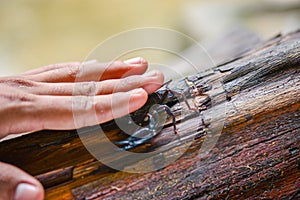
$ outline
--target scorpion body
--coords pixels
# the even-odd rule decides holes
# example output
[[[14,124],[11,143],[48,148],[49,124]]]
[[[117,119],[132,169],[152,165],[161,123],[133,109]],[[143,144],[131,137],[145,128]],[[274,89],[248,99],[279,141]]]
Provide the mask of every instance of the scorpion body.
[[[195,96],[203,93],[203,87],[198,87],[194,84],[186,79],[185,78],[185,83],[188,87],[177,91],[169,89],[168,86],[170,84],[171,80],[163,84],[163,86],[155,92],[149,95],[148,99],[145,105],[140,109],[130,114],[132,120],[140,126],[131,136],[126,139],[122,141],[116,141],[115,144],[119,145],[124,150],[129,150],[148,141],[157,135],[160,131],[164,124],[165,120],[162,119],[163,113],[167,114],[172,118],[172,122],[174,129],[175,135],[177,132],[175,115],[171,110],[171,108],[182,100],[186,103],[188,109],[193,110],[190,106],[187,100],[188,97]]]

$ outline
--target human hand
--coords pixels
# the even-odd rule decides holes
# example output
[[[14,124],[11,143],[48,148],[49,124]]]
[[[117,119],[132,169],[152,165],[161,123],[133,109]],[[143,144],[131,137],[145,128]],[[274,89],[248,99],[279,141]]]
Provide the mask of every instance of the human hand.
[[[127,114],[134,111],[143,106],[147,99],[148,95],[158,89],[162,84],[164,80],[163,74],[158,71],[153,71],[149,73],[143,74],[147,69],[148,63],[142,58],[135,58],[124,62],[118,61],[108,64],[104,64],[93,61],[86,63],[65,63],[47,66],[27,72],[17,76],[5,77],[0,77],[0,115],[2,120],[0,122],[0,138],[9,135],[7,134],[35,131],[45,129],[72,129],[102,123]],[[35,179],[21,170],[13,166],[4,163],[0,163],[0,199],[14,199],[15,195],[19,195],[20,199],[43,199],[43,189],[40,183]],[[92,103],[76,104],[73,103],[74,98],[86,99],[94,95]],[[73,112],[80,113],[79,117],[74,125]],[[94,111],[97,116],[97,120],[93,119]]]

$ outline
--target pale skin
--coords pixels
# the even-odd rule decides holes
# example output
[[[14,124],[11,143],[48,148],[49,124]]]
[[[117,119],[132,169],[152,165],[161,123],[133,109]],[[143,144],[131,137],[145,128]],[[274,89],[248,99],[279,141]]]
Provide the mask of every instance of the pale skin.
[[[66,130],[103,123],[134,111],[143,106],[147,100],[148,95],[156,90],[163,84],[164,78],[163,74],[158,71],[151,71],[145,74],[148,64],[146,60],[139,57],[122,62],[122,60],[104,64],[96,61],[90,61],[86,63],[72,62],[74,63],[64,63],[47,66],[26,72],[17,76],[4,77],[0,77],[0,114],[1,118],[0,123],[0,138],[13,134],[36,131],[46,129],[55,129]],[[44,198],[44,191],[42,185],[34,178],[20,169],[5,163],[0,163],[0,199],[15,199],[19,200],[36,199],[40,200]],[[93,96],[93,103],[85,104],[74,104],[74,97],[79,97],[84,99]],[[73,112],[80,113],[77,117],[75,126]],[[97,119],[92,118],[96,115]]]

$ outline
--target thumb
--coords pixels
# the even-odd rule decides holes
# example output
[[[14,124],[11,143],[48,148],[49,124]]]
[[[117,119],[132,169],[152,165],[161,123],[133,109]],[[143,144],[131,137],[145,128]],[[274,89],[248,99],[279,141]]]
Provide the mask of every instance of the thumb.
[[[0,162],[0,200],[42,200],[44,197],[44,191],[42,185],[34,178],[23,171],[19,169],[14,166],[4,163]]]

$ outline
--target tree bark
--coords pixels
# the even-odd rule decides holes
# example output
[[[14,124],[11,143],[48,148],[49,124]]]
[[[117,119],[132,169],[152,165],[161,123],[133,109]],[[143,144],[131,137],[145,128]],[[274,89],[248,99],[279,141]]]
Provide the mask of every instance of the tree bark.
[[[16,165],[38,178],[46,186],[46,199],[186,199],[246,199],[261,198],[296,199],[300,198],[300,43],[300,30],[286,35],[279,35],[265,42],[249,44],[243,51],[229,55],[225,55],[213,69],[190,76],[171,85],[171,89],[178,90],[187,87],[187,80],[197,85],[205,84],[212,86],[205,93],[188,99],[192,107],[201,108],[201,112],[188,110],[183,102],[171,108],[178,114],[176,118],[179,131],[175,135],[171,122],[167,122],[161,132],[150,140],[131,151],[139,153],[159,150],[159,153],[155,153],[143,158],[138,153],[134,159],[115,151],[105,149],[105,138],[115,141],[127,138],[113,122],[101,125],[106,135],[99,135],[99,126],[83,128],[79,131],[84,135],[83,143],[95,149],[95,154],[100,153],[106,162],[124,170],[118,171],[106,166],[93,157],[86,149],[76,131],[43,131],[0,142],[0,160]],[[128,173],[128,172],[148,170],[148,173]],[[207,95],[211,98],[202,104]]]

